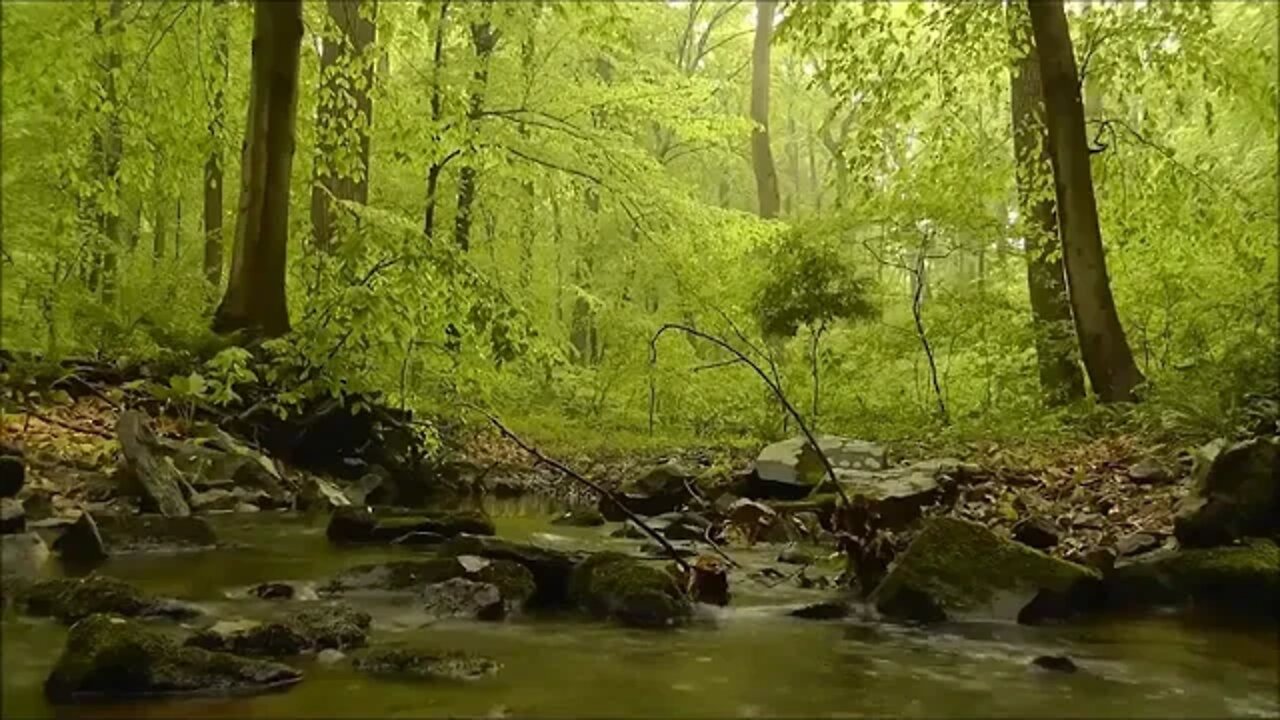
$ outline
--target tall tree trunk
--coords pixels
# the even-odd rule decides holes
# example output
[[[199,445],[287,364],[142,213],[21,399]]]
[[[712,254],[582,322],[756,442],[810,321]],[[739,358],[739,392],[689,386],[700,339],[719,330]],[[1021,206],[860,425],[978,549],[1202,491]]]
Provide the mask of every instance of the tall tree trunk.
[[[320,65],[321,86],[316,111],[316,147],[310,205],[313,244],[321,251],[331,251],[333,242],[333,199],[365,205],[368,199],[370,134],[373,118],[371,91],[374,79],[375,61],[369,50],[376,38],[376,0],[326,0],[327,14],[336,31],[336,37],[324,36]],[[350,169],[336,167],[334,159],[346,154],[339,151],[350,133],[354,133],[356,146],[356,166]]]
[[[473,75],[473,87],[469,101],[468,116],[469,132],[474,132],[474,126],[480,117],[483,110],[488,80],[489,59],[498,41],[499,33],[488,21],[472,22],[470,29],[477,65]],[[465,252],[469,249],[472,214],[476,191],[476,171],[472,162],[466,162],[459,173],[457,204],[454,234],[455,244]]]
[[[433,50],[433,70],[430,102],[432,123],[437,132],[442,115],[442,96],[440,76],[443,71],[444,58],[443,53],[446,27],[449,5],[449,0],[442,0],[434,33]],[[429,167],[427,174],[423,234],[430,239],[434,234],[434,224],[440,176],[447,158],[433,162]],[[440,150],[438,133],[435,138],[436,151]]]
[[[752,60],[752,75],[750,109],[751,116],[756,125],[751,136],[752,163],[757,187],[759,217],[768,219],[777,217],[780,204],[777,175],[769,140],[770,51],[775,0],[756,0],[757,23],[755,30]]]
[[[220,285],[223,262],[224,183],[225,105],[225,93],[229,74],[226,6],[226,0],[214,0],[215,19],[216,25],[214,47],[215,62],[212,98],[212,114],[207,128],[211,145],[204,168],[203,203],[203,268],[206,281],[215,289]]]
[[[97,62],[100,72],[100,107],[91,143],[94,169],[100,172],[106,187],[104,194],[115,198],[117,202],[104,204],[99,201],[92,201],[94,222],[97,233],[93,266],[90,276],[92,290],[101,289],[103,303],[108,304],[114,303],[116,293],[118,256],[121,239],[120,197],[119,174],[122,157],[122,135],[116,79],[121,69],[120,37],[123,32],[123,0],[110,0],[107,19],[95,18],[95,34],[103,38],[104,50]]]
[[[288,229],[290,172],[294,152],[300,42],[303,34],[302,0],[256,0],[248,116],[242,157],[241,192],[229,282],[224,296],[214,315],[213,329],[220,334],[244,329],[252,335],[274,337],[290,331],[285,292]]]
[[[1065,404],[1084,396],[1083,378],[1075,353],[1070,302],[1067,294],[1052,186],[1052,172],[1041,87],[1039,57],[1034,44],[1029,17],[1025,4],[1018,2],[1008,6],[1009,33],[1015,54],[1027,47],[1027,52],[1016,59],[1011,70],[1011,102],[1016,178],[1025,247],[1028,286],[1033,319],[1039,379],[1043,397],[1050,406]]]
[[[1062,0],[1031,0],[1029,8],[1036,46],[1040,56],[1041,81],[1047,113],[1046,117],[1069,292],[1082,356],[1093,390],[1103,402],[1135,400],[1135,388],[1144,380],[1135,363],[1116,310],[1109,283],[1093,185],[1076,64]]]

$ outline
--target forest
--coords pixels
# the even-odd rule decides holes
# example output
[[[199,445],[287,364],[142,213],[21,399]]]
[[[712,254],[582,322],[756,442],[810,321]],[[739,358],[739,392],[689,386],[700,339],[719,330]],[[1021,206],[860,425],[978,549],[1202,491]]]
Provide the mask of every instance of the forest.
[[[1280,621],[1280,279],[1277,128],[1280,5],[1222,0],[520,0],[16,0],[0,9],[3,179],[0,224],[0,470],[4,716],[51,717],[69,703],[97,713],[108,699],[185,715],[195,695],[211,715],[619,716],[898,715],[1275,715]]]

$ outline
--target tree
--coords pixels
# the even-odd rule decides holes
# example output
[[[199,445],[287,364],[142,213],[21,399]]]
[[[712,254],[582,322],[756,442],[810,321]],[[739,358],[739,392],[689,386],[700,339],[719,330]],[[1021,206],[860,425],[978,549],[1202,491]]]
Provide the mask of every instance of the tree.
[[[225,294],[214,315],[213,328],[219,334],[243,330],[252,335],[272,337],[287,333],[290,329],[285,291],[290,175],[294,151],[300,45],[303,33],[301,0],[255,0],[248,116],[242,155],[241,193],[230,275]]]
[[[1029,6],[1032,29],[1040,58],[1041,80],[1047,115],[1047,126],[1069,291],[1082,357],[1094,391],[1103,402],[1134,401],[1136,387],[1143,381],[1125,337],[1110,288],[1093,184],[1078,74],[1062,0],[1031,0]]]
[[[1059,405],[1084,397],[1083,379],[1074,351],[1071,313],[1058,237],[1058,225],[1051,187],[1052,173],[1040,79],[1039,58],[1033,39],[1026,4],[1012,3],[1007,9],[1010,36],[1015,59],[1011,71],[1011,103],[1016,179],[1027,269],[1026,274],[1035,333],[1038,373],[1043,396],[1049,405]]]
[[[496,46],[500,35],[487,18],[470,24],[470,32],[477,64],[473,77],[473,86],[468,104],[467,122],[470,126],[479,120],[483,111],[488,80],[490,57]],[[473,207],[476,191],[476,171],[473,162],[467,162],[459,172],[457,206],[454,236],[456,245],[464,251],[469,249]],[[485,2],[484,13],[489,14],[489,2]]]
[[[439,125],[442,119],[443,105],[441,77],[444,67],[444,49],[450,0],[441,0],[434,30],[433,49],[433,67],[430,100],[431,119],[436,141],[434,150],[439,153]],[[423,234],[428,237],[434,236],[434,223],[440,177],[445,165],[456,153],[435,158],[428,167],[426,183],[426,198],[423,225]]]
[[[376,40],[376,0],[326,0],[327,17],[337,35],[323,37],[320,67],[321,86],[317,106],[316,129],[317,138],[310,206],[313,244],[323,251],[330,250],[333,242],[333,200],[348,201],[363,205],[368,201],[370,133],[373,119],[371,90],[374,80],[375,62],[369,50]],[[353,134],[355,143],[344,142]],[[354,154],[347,148],[354,144]]]
[[[227,19],[224,15],[226,0],[215,0],[214,72],[211,78],[212,92],[212,104],[208,128],[208,138],[210,145],[204,168],[203,199],[203,269],[206,280],[216,289],[220,283],[223,263],[223,203],[224,193],[223,150],[225,139],[225,93],[229,78]]]
[[[769,129],[770,55],[775,1],[771,0],[756,0],[756,27],[753,46],[750,115],[756,126],[752,129],[751,142],[752,163],[756,181],[759,216],[766,219],[777,218],[780,202],[777,174],[770,146]]]
[[[115,299],[117,280],[116,275],[121,242],[120,194],[120,168],[122,160],[123,142],[117,81],[121,66],[120,36],[123,32],[123,0],[110,0],[107,18],[96,17],[94,27],[96,36],[102,39],[102,52],[96,63],[100,70],[98,81],[98,110],[91,143],[91,167],[101,171],[101,187],[97,198],[91,203],[96,233],[90,280],[91,289],[101,289],[103,302],[110,305]]]

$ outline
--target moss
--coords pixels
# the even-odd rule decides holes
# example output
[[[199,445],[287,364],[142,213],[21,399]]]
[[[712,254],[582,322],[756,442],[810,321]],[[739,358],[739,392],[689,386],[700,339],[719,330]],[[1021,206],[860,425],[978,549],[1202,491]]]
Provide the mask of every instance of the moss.
[[[1113,609],[1131,609],[1153,605],[1196,605],[1280,617],[1280,548],[1269,539],[1254,539],[1244,545],[1206,549],[1187,550],[1125,565],[1108,577],[1105,584],[1108,603]]]
[[[535,604],[545,606],[562,605],[568,596],[568,586],[570,575],[581,556],[532,544],[513,542],[499,538],[485,537],[464,534],[451,539],[440,547],[441,554],[454,556],[473,555],[490,559],[494,563],[487,569],[503,582],[489,579],[482,574],[471,579],[494,583],[506,598],[531,598]],[[507,563],[517,563],[527,569],[535,590],[531,593],[523,587],[524,579],[523,574],[510,569]]]
[[[571,596],[580,607],[597,616],[612,618],[625,624],[641,627],[664,627],[679,624],[686,620],[692,611],[689,601],[680,590],[675,578],[665,571],[620,553],[605,552],[597,554],[581,563],[574,571],[570,584]]]
[[[931,521],[894,565],[885,579],[874,591],[872,599],[885,614],[902,615],[897,601],[913,597],[912,606],[920,605],[920,596],[927,597],[936,608],[961,612],[993,607],[1003,594],[1030,597],[1041,591],[1066,594],[1083,581],[1099,579],[1096,571],[1051,557],[1043,553],[999,537],[983,526],[969,521],[952,518],[938,518]]]
[[[353,665],[356,669],[373,675],[428,680],[472,680],[496,673],[500,666],[496,661],[456,651],[433,651],[402,648],[388,648],[363,653],[353,661]]]
[[[233,655],[178,645],[168,637],[116,616],[94,614],[78,622],[72,627],[62,654],[45,683],[46,696],[56,702],[95,697],[134,697],[152,695],[260,691],[293,684],[301,679],[301,673],[284,665],[241,658]]]
[[[454,557],[410,561],[398,561],[354,566],[342,572],[320,588],[320,592],[332,594],[350,590],[410,591],[455,578],[462,578],[496,585],[509,602],[522,603],[533,594],[536,587],[532,573],[518,562],[494,558],[476,572],[470,572]]]
[[[63,578],[40,581],[29,586],[22,592],[19,602],[30,614],[55,617],[64,622],[71,623],[95,613],[109,613],[127,617],[150,616],[165,616],[177,618],[190,618],[199,614],[199,609],[174,601],[151,597],[129,584],[113,578],[95,575],[80,579]]]

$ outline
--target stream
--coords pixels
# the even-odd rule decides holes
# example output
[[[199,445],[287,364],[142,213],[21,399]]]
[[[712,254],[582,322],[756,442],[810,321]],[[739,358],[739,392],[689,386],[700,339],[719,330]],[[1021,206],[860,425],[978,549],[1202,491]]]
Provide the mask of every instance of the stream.
[[[305,681],[286,692],[250,697],[151,701],[53,708],[43,699],[42,683],[61,650],[67,629],[52,620],[6,615],[2,628],[3,717],[413,717],[417,716],[626,717],[840,717],[869,716],[1172,717],[1271,716],[1280,714],[1278,628],[1236,628],[1171,616],[1052,627],[967,623],[917,629],[864,620],[816,621],[787,617],[786,609],[825,597],[824,592],[738,581],[730,608],[703,607],[693,625],[676,631],[641,631],[563,615],[528,615],[504,622],[448,621],[424,627],[395,606],[368,609],[376,619],[370,645],[411,635],[432,647],[460,649],[493,658],[504,666],[496,676],[471,683],[429,683],[377,679],[353,672],[346,664],[323,666],[308,658],[291,661],[306,673]],[[354,564],[414,555],[409,549],[337,549],[325,541],[323,521],[289,514],[263,513],[209,517],[226,547],[201,552],[116,556],[100,570],[152,592],[194,601],[223,618],[268,612],[271,601],[242,599],[234,591],[271,580],[319,580]],[[489,507],[502,537],[574,548],[633,550],[638,541],[608,538],[606,529],[550,526],[551,507],[510,501]],[[1081,671],[1065,675],[1028,666],[1034,656],[1064,654],[1074,659]],[[766,545],[732,554],[749,567],[772,564],[779,547]]]

